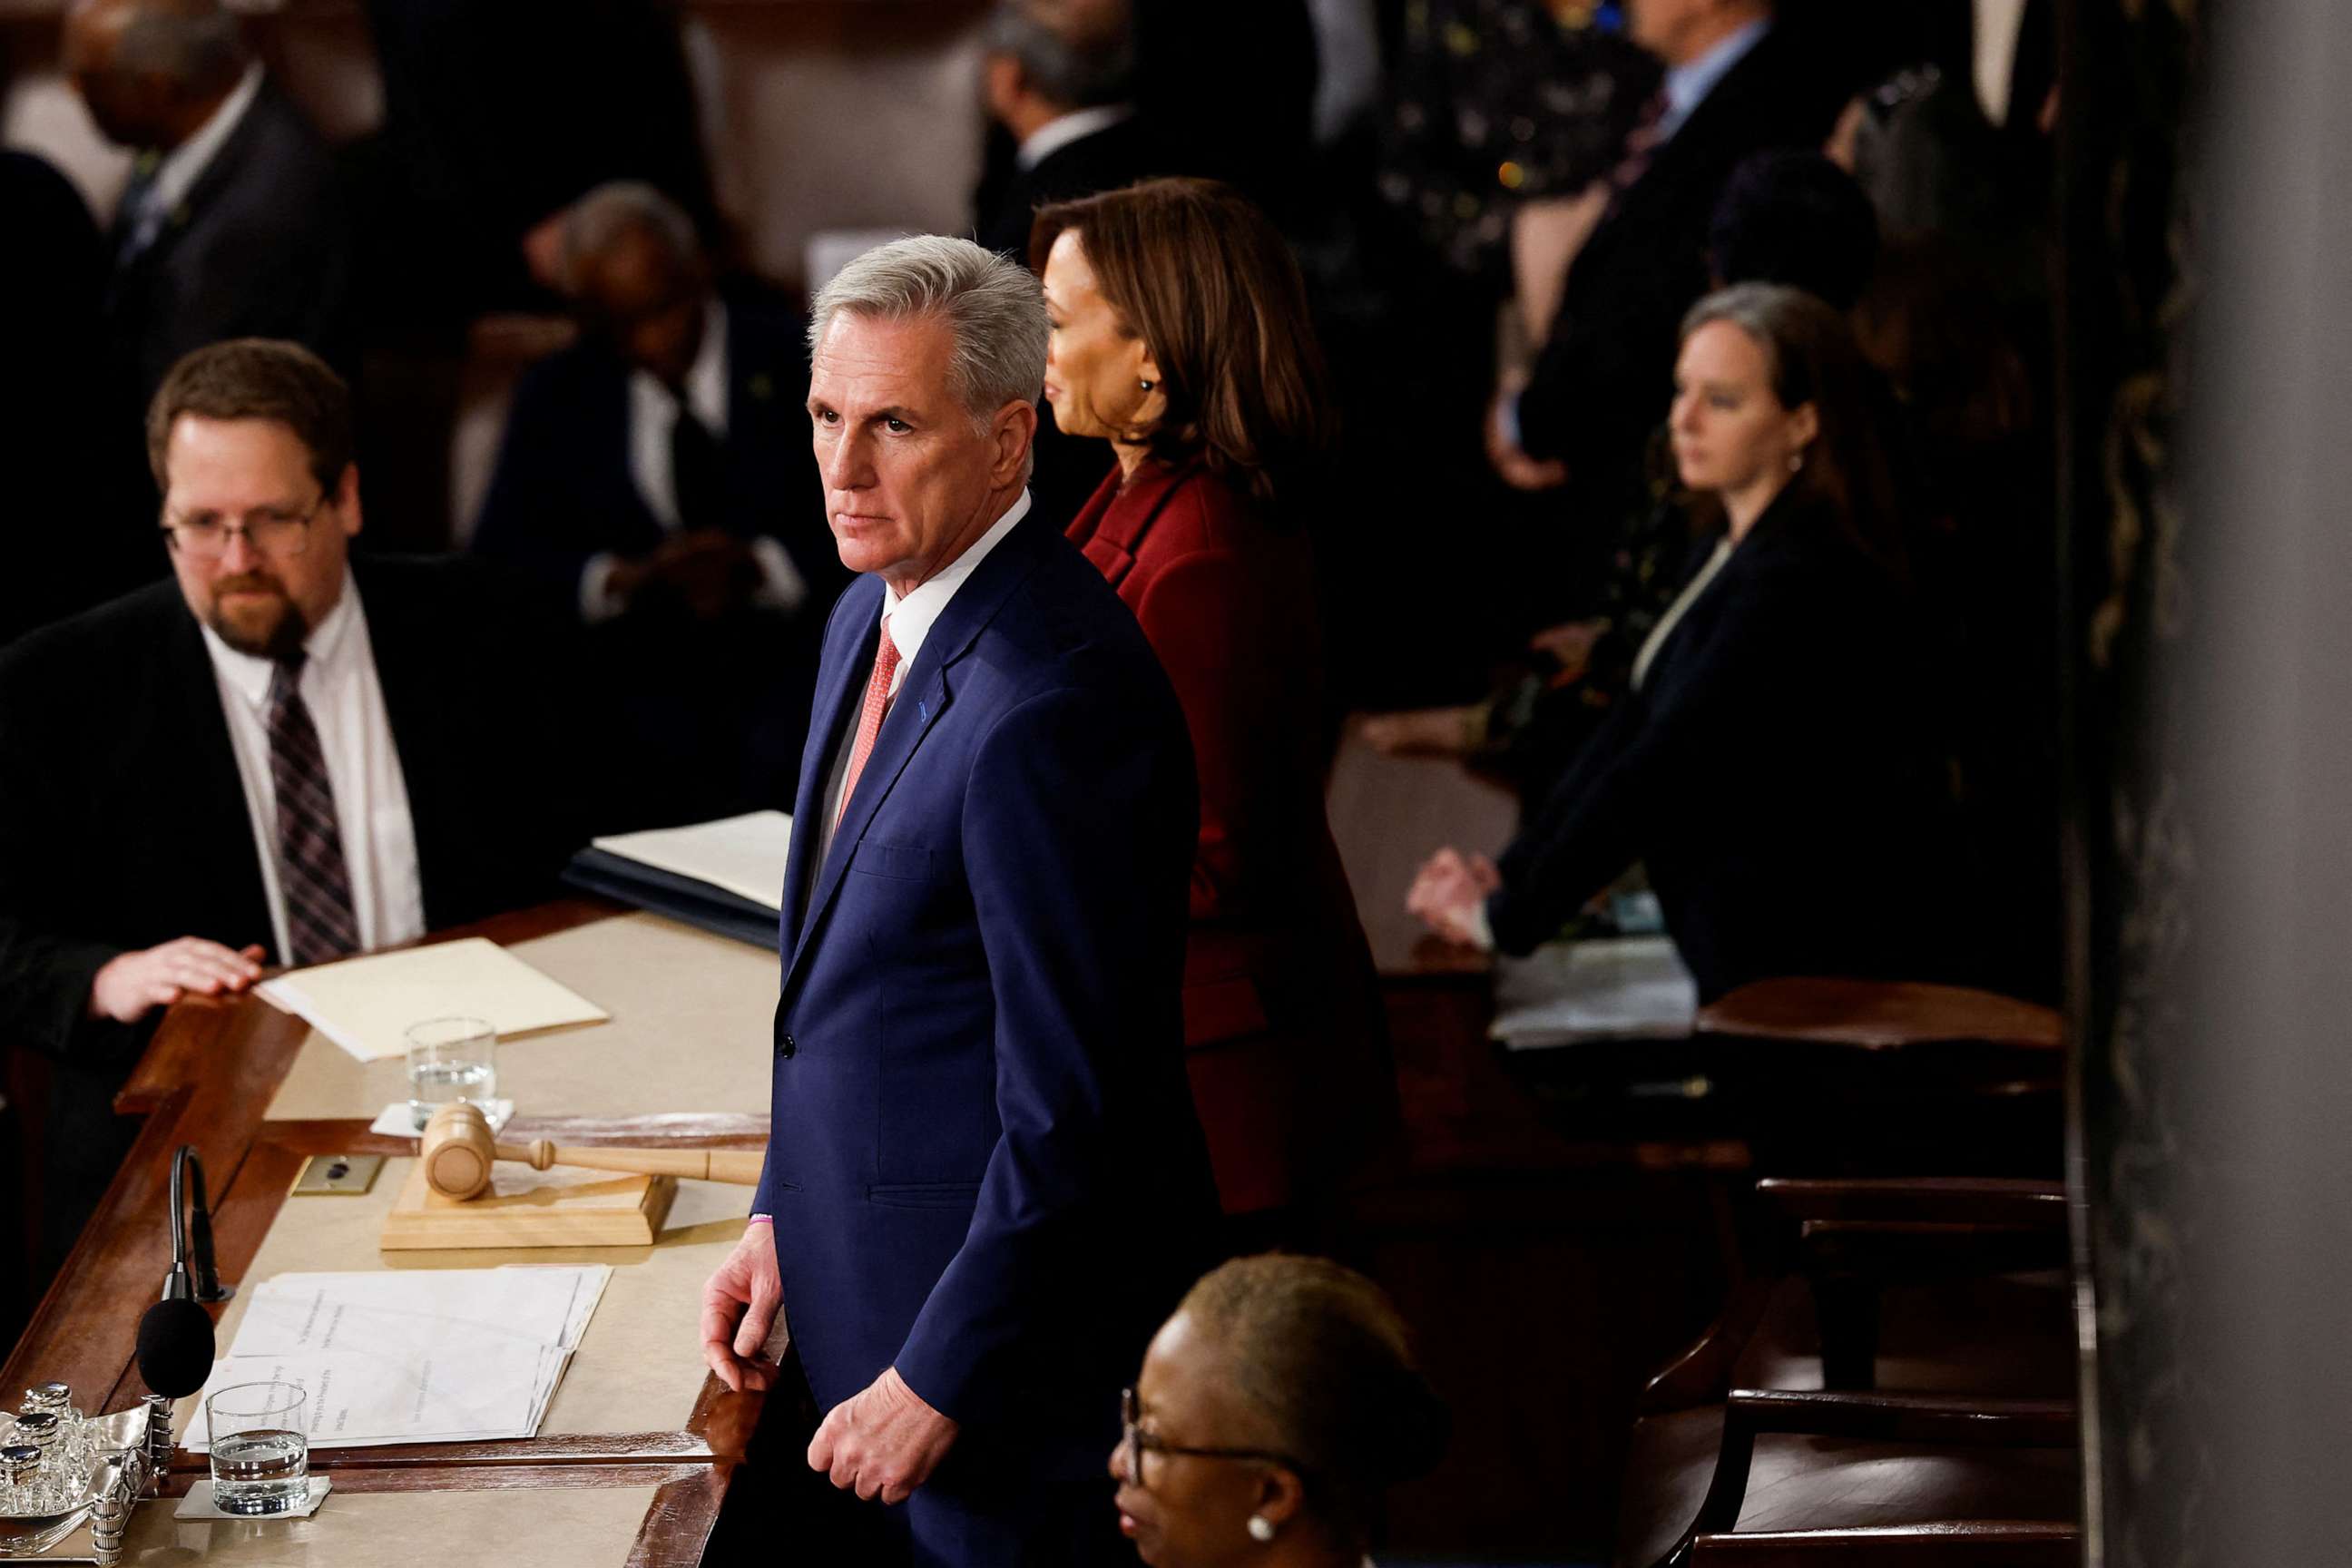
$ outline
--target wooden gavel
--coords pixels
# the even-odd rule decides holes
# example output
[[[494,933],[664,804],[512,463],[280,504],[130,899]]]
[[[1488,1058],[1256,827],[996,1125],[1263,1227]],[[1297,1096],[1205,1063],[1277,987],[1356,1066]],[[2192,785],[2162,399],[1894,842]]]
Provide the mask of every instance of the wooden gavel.
[[[419,1140],[418,1154],[430,1189],[455,1200],[471,1199],[489,1188],[493,1160],[520,1161],[540,1171],[557,1164],[638,1174],[664,1174],[742,1185],[758,1184],[765,1155],[751,1151],[557,1146],[541,1138],[525,1145],[497,1144],[483,1111],[469,1102],[457,1100],[435,1110]]]

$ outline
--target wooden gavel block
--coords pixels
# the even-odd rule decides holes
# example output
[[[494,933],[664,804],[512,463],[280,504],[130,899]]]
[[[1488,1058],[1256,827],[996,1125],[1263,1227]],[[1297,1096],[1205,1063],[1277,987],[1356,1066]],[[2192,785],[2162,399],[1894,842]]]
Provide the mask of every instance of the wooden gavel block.
[[[556,1164],[639,1174],[662,1174],[743,1185],[757,1185],[765,1156],[758,1152],[555,1145],[541,1138],[525,1145],[497,1144],[483,1111],[470,1102],[457,1101],[444,1106],[433,1114],[419,1140],[419,1157],[429,1187],[457,1201],[476,1197],[489,1188],[494,1160],[520,1162],[541,1171]]]

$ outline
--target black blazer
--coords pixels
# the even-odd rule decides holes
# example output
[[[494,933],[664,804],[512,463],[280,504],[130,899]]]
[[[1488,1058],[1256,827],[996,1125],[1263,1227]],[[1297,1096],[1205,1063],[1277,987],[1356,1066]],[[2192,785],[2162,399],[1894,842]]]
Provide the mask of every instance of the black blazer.
[[[1059,147],[1028,170],[1013,169],[998,191],[982,190],[978,198],[977,239],[985,248],[1009,254],[1026,265],[1033,218],[1038,206],[1114,190],[1164,171],[1158,147],[1142,120],[1133,115]]]
[[[349,374],[353,361],[350,297],[352,248],[350,219],[330,152],[315,129],[266,76],[246,113],[149,247],[111,279],[107,306],[109,339],[118,388],[140,412],[170,367],[187,352],[229,337],[261,336],[297,340]],[[119,255],[125,234],[118,215],[110,253]]]
[[[1708,288],[1706,236],[1715,203],[1734,167],[1750,153],[1779,146],[1819,147],[1850,94],[1824,68],[1829,56],[1786,23],[1773,26],[1715,86],[1670,140],[1654,149],[1643,174],[1622,190],[1569,268],[1561,306],[1518,405],[1520,444],[1533,457],[1567,459],[1574,486],[1597,505],[1616,505],[1637,481],[1646,436],[1668,408],[1680,317]]]
[[[167,580],[28,636],[0,655],[0,1040],[59,1056],[77,1045],[92,976],[111,956],[186,935],[275,948],[256,846],[210,658],[176,584]],[[543,899],[580,834],[561,782],[575,775],[558,757],[562,706],[526,675],[535,637],[504,594],[469,563],[374,558],[353,565],[409,799],[429,929],[462,923]]]
[[[1704,1002],[1756,979],[1792,974],[1938,980],[1969,979],[1948,940],[1963,881],[1929,663],[1903,595],[1819,513],[1785,497],[1768,510],[1676,626],[1646,673],[1526,823],[1499,862],[1504,882],[1486,907],[1498,947],[1523,954],[1554,934],[1585,900],[1641,860]]]
[[[585,338],[530,367],[517,387],[497,467],[478,518],[472,548],[521,573],[568,618],[577,615],[580,575],[590,557],[604,551],[625,557],[645,554],[663,541],[665,531],[638,491],[630,469],[630,366],[599,340]],[[826,525],[805,405],[809,372],[803,319],[774,291],[746,280],[732,280],[720,290],[727,308],[729,395],[728,428],[722,449],[724,494],[720,527],[740,538],[777,538],[812,586],[811,605],[826,606],[848,581]]]

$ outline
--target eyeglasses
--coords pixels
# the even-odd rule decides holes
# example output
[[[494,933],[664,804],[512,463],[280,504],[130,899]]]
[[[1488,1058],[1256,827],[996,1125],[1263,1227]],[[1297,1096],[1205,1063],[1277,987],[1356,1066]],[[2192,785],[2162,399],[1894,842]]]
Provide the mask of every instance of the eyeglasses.
[[[241,521],[228,522],[207,516],[187,521],[165,521],[162,526],[175,552],[196,561],[214,562],[225,555],[233,536],[241,533],[256,552],[283,556],[300,554],[307,547],[308,527],[328,499],[324,491],[299,515],[278,509],[263,509],[248,514]]]
[[[1277,1451],[1245,1447],[1203,1447],[1174,1445],[1139,1428],[1140,1405],[1135,1388],[1122,1389],[1121,1401],[1123,1468],[1129,1482],[1143,1489],[1142,1455],[1148,1451],[1167,1455],[1280,1464],[1306,1479],[1308,1470],[1294,1458]]]

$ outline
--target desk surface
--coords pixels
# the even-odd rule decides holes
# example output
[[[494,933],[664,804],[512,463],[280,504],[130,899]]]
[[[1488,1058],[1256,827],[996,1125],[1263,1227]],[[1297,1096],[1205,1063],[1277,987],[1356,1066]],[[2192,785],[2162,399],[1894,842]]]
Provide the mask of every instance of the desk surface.
[[[530,1254],[535,1262],[593,1258],[618,1271],[536,1439],[321,1452],[316,1468],[334,1474],[338,1493],[313,1522],[267,1527],[177,1525],[167,1504],[142,1507],[131,1561],[184,1561],[191,1548],[233,1562],[406,1563],[429,1540],[436,1563],[467,1563],[461,1543],[478,1540],[501,1563],[698,1563],[730,1472],[758,1414],[758,1396],[730,1395],[701,1369],[695,1316],[702,1278],[740,1232],[741,1190],[687,1183],[655,1247]],[[117,1101],[147,1122],[92,1221],[0,1373],[0,1388],[61,1377],[88,1408],[123,1409],[143,1391],[131,1362],[137,1322],[168,1269],[168,1170],[174,1147],[196,1146],[212,1185],[221,1274],[238,1282],[295,1268],[479,1266],[517,1259],[520,1253],[409,1254],[388,1265],[373,1240],[407,1162],[392,1159],[367,1199],[289,1199],[291,1182],[310,1153],[414,1151],[364,1131],[367,1120],[405,1089],[398,1062],[362,1065],[256,997],[174,1006]],[[611,1011],[612,1024],[515,1042],[502,1051],[501,1082],[520,1102],[510,1137],[754,1148],[764,1144],[772,956],[600,901],[570,900],[450,933],[499,940]],[[669,1114],[644,1115],[647,1062],[656,1059]],[[183,1492],[205,1461],[179,1454],[169,1489]],[[225,1349],[240,1307],[234,1300],[219,1315]]]

